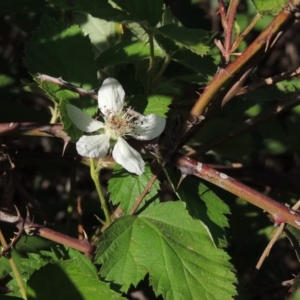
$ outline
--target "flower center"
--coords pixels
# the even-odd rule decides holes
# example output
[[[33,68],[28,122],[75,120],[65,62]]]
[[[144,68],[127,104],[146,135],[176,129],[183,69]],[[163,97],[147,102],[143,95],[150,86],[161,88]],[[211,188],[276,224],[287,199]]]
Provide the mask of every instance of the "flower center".
[[[105,122],[105,131],[111,138],[115,140],[119,137],[126,135],[130,135],[135,132],[135,128],[138,122],[137,117],[132,114],[130,109],[129,109],[121,111],[119,114],[106,113],[106,116],[104,116]]]

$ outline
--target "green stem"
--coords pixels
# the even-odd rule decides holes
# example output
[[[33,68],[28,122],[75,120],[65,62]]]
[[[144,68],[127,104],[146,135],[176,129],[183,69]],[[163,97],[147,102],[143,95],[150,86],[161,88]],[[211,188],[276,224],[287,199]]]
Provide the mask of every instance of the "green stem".
[[[149,39],[150,53],[148,75],[147,91],[148,93],[151,92],[152,88],[153,71],[154,69],[154,41],[153,34],[152,32],[148,32]]]
[[[21,275],[15,263],[13,258],[11,257],[7,260],[9,260],[10,265],[13,272],[18,285],[18,287],[20,291],[21,295],[23,299],[27,300],[27,298],[25,290],[21,277]],[[0,241],[3,247],[6,248],[7,246],[7,244],[1,231],[1,228],[0,230]]]
[[[157,84],[162,76],[164,72],[169,64],[171,62],[172,58],[169,54],[166,54],[165,60],[159,71],[156,75],[152,82],[153,85]]]
[[[59,118],[58,106],[55,102],[54,107],[55,108],[50,108],[52,116],[50,122],[50,124],[54,124],[57,123],[58,118]]]
[[[99,173],[101,169],[100,167],[95,167],[94,159],[92,158],[90,158],[90,173],[91,177],[93,180],[99,197],[101,205],[102,210],[103,209],[105,217],[106,224],[108,224],[109,225],[111,223],[110,214],[100,185],[99,177]]]

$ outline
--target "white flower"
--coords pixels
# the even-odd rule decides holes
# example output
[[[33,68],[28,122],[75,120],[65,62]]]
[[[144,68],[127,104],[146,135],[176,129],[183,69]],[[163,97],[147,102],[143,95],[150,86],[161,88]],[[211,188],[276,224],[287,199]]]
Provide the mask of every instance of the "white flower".
[[[83,135],[76,144],[77,151],[80,155],[88,157],[96,157],[101,158],[105,156],[110,148],[113,147],[112,155],[116,162],[120,164],[128,171],[140,175],[144,172],[144,162],[140,154],[127,143],[123,137],[130,136],[140,140],[150,140],[161,134],[165,127],[166,119],[159,116],[152,114],[144,116],[129,108],[124,109],[124,101],[125,93],[119,82],[115,79],[111,78],[107,78],[103,83],[98,93],[98,106],[103,116],[104,123],[93,119],[85,113],[73,105],[67,104],[66,109],[69,116],[75,125],[84,132],[93,133],[96,135]]]

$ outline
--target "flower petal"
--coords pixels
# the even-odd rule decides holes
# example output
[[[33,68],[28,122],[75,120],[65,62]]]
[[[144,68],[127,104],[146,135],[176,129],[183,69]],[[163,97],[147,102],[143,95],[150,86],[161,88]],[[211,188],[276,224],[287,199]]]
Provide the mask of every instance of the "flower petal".
[[[124,139],[119,137],[117,142],[113,150],[112,155],[116,162],[122,165],[127,171],[140,175],[144,172],[144,162],[140,154],[127,143]]]
[[[121,85],[116,79],[112,78],[108,78],[103,81],[102,85],[99,90],[98,95],[98,106],[102,113],[106,116],[112,113],[114,114],[118,114],[122,109],[124,104],[124,101],[125,93]]]
[[[75,106],[67,103],[66,108],[67,112],[69,116],[72,121],[76,126],[76,127],[85,132],[93,132],[99,129],[104,127],[103,123],[92,118]]]
[[[151,115],[144,116],[139,119],[140,123],[136,126],[135,131],[134,137],[139,140],[150,140],[160,135],[163,131],[165,127],[166,123],[166,119],[157,115],[153,114],[149,114]]]
[[[83,135],[78,141],[76,144],[76,148],[79,154],[86,157],[97,157],[99,158],[104,157],[107,153],[110,146],[109,141],[109,136],[105,134],[101,134],[99,135],[87,136]]]

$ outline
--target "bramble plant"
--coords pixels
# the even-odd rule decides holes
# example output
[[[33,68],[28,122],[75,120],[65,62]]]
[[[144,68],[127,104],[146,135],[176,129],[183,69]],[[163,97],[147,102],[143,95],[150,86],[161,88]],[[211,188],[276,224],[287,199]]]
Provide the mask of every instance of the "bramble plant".
[[[249,299],[265,292],[264,286],[277,281],[284,282],[290,289],[282,289],[280,296],[298,300],[298,278],[299,264],[295,256],[296,268],[285,273],[288,277],[276,276],[280,271],[278,264],[261,271],[264,276],[257,276],[265,259],[272,260],[272,246],[278,238],[287,236],[298,258],[300,224],[298,174],[297,167],[284,174],[278,173],[273,158],[287,155],[295,168],[299,164],[300,84],[294,77],[299,74],[298,62],[285,72],[274,66],[269,78],[260,78],[270,54],[284,50],[276,48],[286,33],[295,34],[300,11],[300,0],[263,1],[217,1],[191,1],[202,14],[182,18],[183,1],[143,0],[52,0],[48,2],[19,0],[0,5],[6,21],[27,37],[23,60],[26,70],[18,71],[16,66],[5,66],[8,71],[0,74],[0,82],[4,92],[0,105],[0,240],[2,247],[0,254],[0,299],[134,299],[133,291],[148,291],[150,299],[178,300],[183,299]],[[212,30],[200,4],[206,3],[220,24],[218,31]],[[254,169],[260,159],[273,165],[272,174]]]

